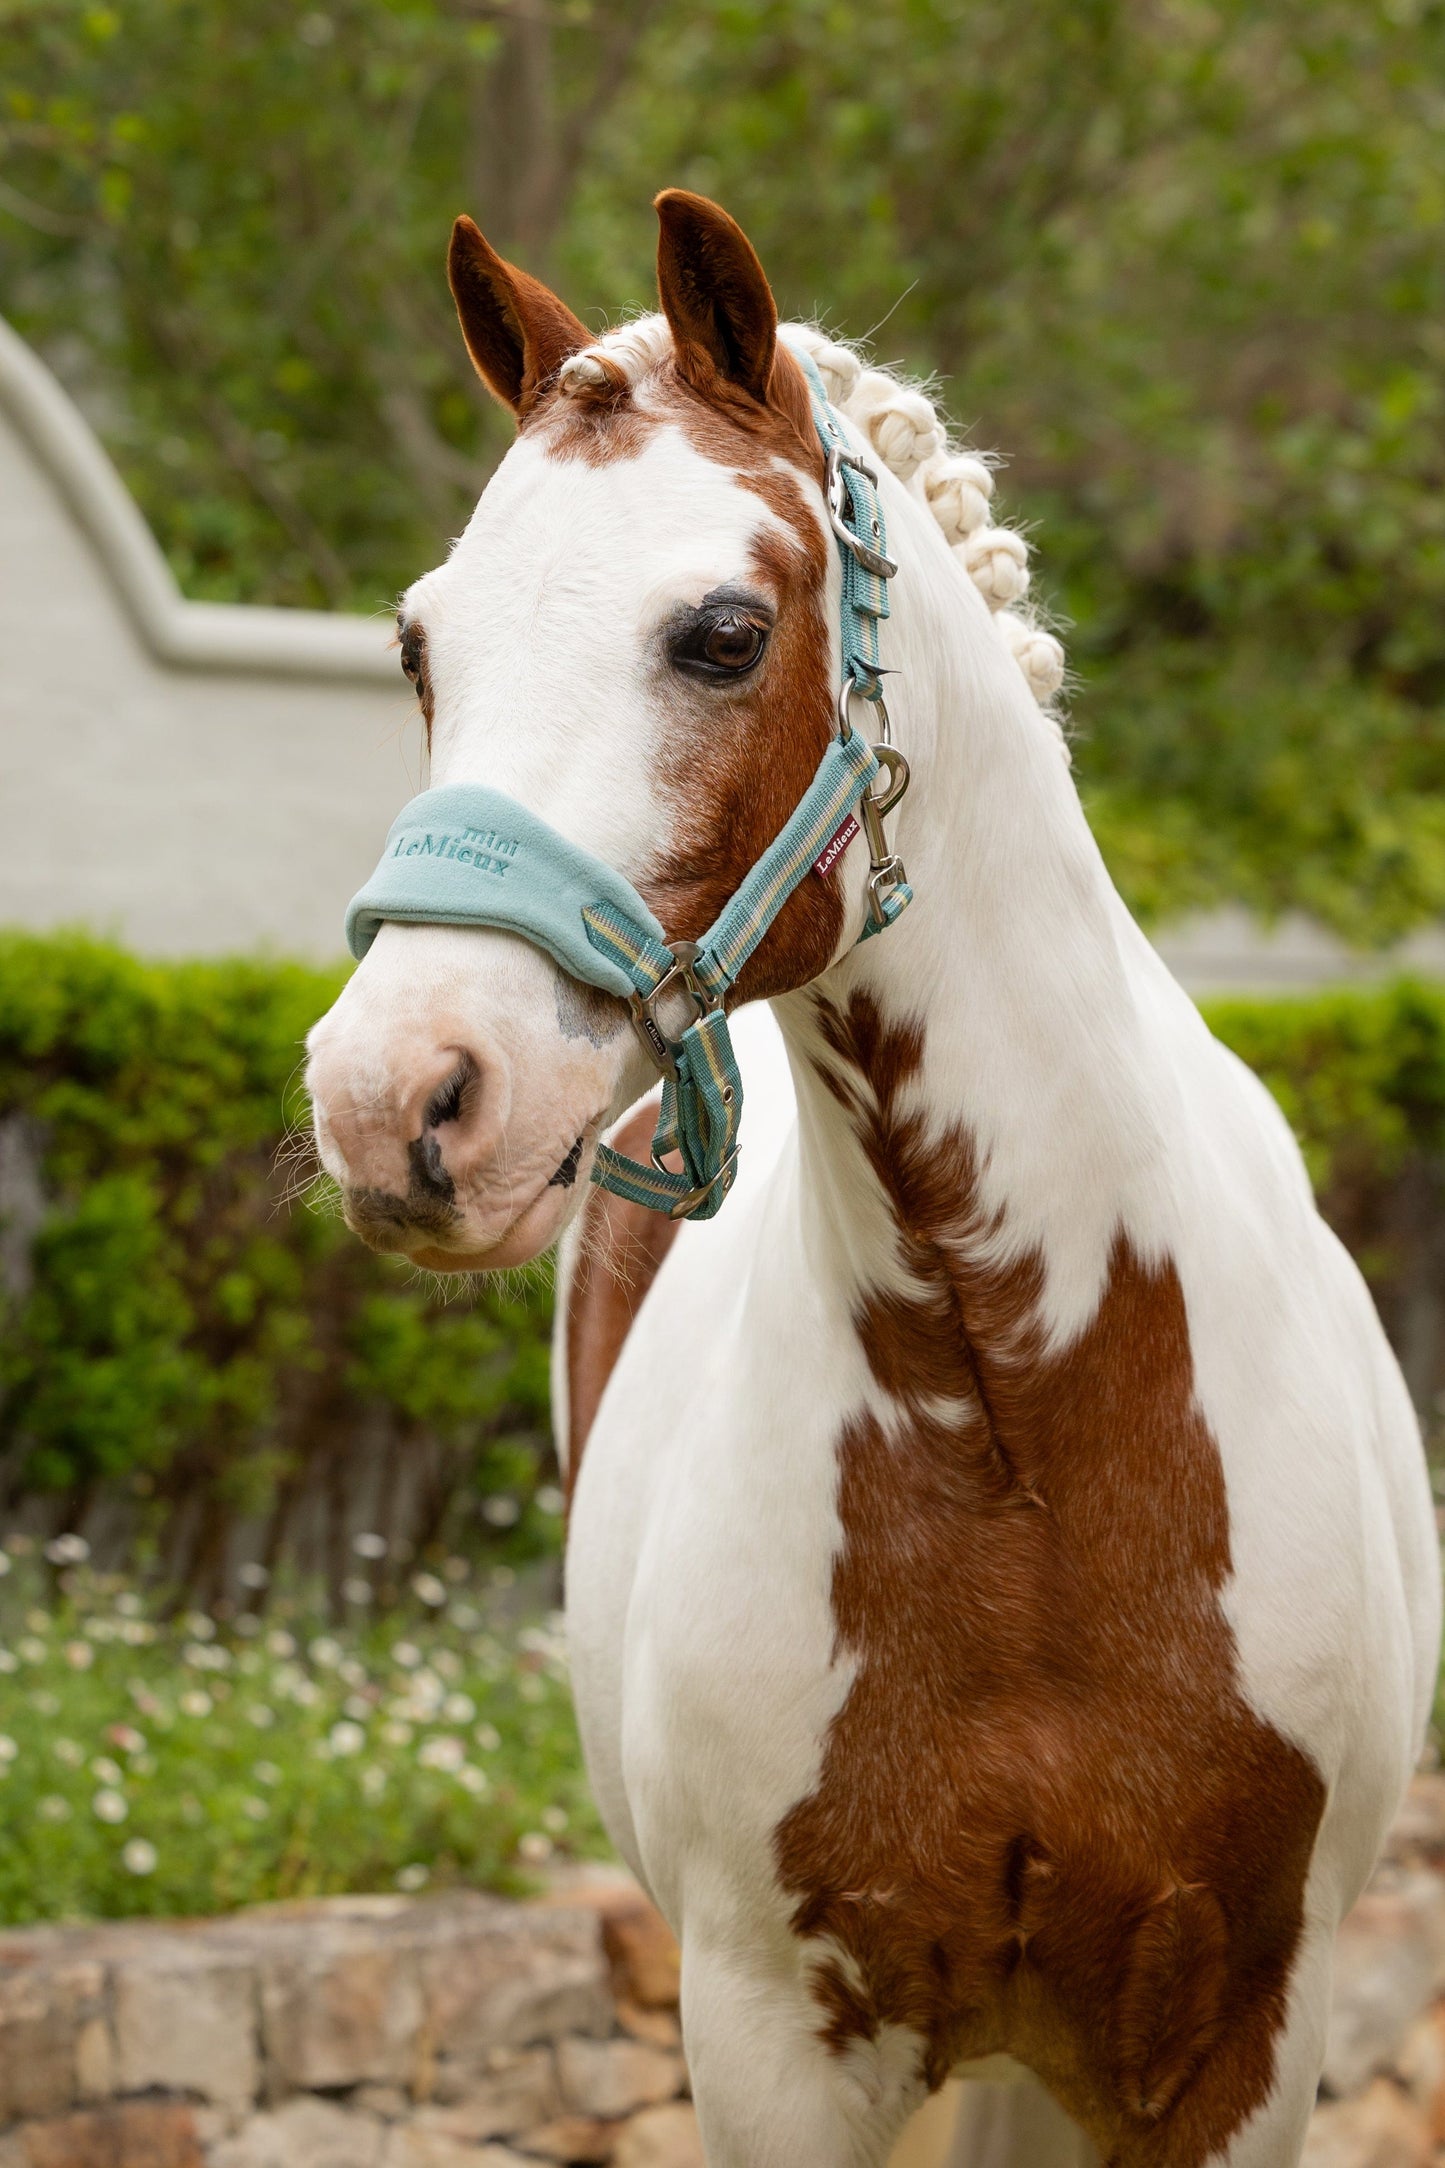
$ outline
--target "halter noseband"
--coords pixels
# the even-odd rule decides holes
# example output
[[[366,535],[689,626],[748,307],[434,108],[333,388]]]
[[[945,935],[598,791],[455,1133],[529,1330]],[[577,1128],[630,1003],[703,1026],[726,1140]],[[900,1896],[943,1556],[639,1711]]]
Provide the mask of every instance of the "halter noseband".
[[[455,785],[428,790],[409,802],[393,823],[380,865],[349,906],[345,933],[353,956],[363,957],[384,920],[487,926],[518,933],[549,954],[571,976],[627,999],[639,1037],[665,1077],[650,1167],[599,1143],[591,1180],[630,1200],[680,1219],[714,1217],[735,1178],[743,1094],[723,1001],[789,896],[859,814],[870,850],[869,916],[860,940],[885,930],[912,899],[902,862],[888,847],[882,821],[908,787],[908,764],[890,743],[878,650],[878,624],[889,612],[887,581],[893,576],[875,475],[849,446],[810,355],[792,348],[809,382],[814,420],[827,458],[827,507],[842,559],[842,683],[838,703],[839,728],[796,810],[699,942],[668,941],[659,923],[628,879],[505,794],[483,786]],[[856,692],[879,709],[882,742],[872,747],[852,729],[848,708]],[[694,1013],[675,1036],[658,1012],[680,998]],[[672,1150],[681,1153],[683,1172],[661,1164]]]

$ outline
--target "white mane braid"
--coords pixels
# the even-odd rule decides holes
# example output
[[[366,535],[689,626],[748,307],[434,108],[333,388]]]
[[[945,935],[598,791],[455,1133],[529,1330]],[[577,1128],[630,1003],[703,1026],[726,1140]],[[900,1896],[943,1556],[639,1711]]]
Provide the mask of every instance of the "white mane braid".
[[[1018,531],[992,523],[993,474],[985,456],[950,443],[947,426],[925,393],[890,370],[867,366],[853,348],[808,325],[783,326],[785,337],[811,354],[831,402],[865,435],[882,463],[928,505],[967,574],[988,603],[995,623],[1038,703],[1056,727],[1065,759],[1071,757],[1055,704],[1065,679],[1062,645],[1024,605],[1029,586],[1028,545]],[[593,387],[618,370],[636,385],[671,354],[671,336],[665,317],[656,313],[630,321],[571,357],[559,373],[562,392]]]

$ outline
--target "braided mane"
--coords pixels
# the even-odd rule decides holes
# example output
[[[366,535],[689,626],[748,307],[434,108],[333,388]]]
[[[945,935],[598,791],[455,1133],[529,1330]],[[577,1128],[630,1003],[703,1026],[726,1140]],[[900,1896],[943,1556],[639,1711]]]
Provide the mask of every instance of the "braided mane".
[[[988,603],[994,623],[1039,705],[1054,726],[1065,760],[1071,757],[1055,703],[1064,681],[1064,655],[1060,643],[1027,608],[1028,546],[1022,535],[992,521],[993,474],[985,457],[950,443],[946,424],[924,392],[889,370],[866,366],[854,349],[807,325],[787,325],[786,337],[811,354],[830,400],[865,436],[883,464],[928,506],[965,571]],[[670,357],[671,336],[664,316],[650,315],[626,322],[565,362],[558,381],[563,394],[593,389],[622,375],[633,385]]]

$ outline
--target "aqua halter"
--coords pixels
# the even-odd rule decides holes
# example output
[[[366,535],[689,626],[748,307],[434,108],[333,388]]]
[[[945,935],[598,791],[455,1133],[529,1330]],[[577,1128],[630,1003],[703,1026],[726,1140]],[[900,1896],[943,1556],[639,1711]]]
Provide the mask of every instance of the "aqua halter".
[[[722,1003],[788,898],[857,811],[870,848],[868,937],[890,926],[912,898],[901,861],[887,849],[881,819],[907,788],[907,766],[889,743],[878,655],[878,622],[888,614],[886,535],[873,474],[849,448],[810,356],[794,349],[810,384],[816,425],[826,454],[828,507],[843,561],[842,641],[844,673],[838,708],[840,727],[792,817],[699,942],[671,941],[628,879],[502,792],[459,784],[426,791],[409,803],[393,823],[379,868],[349,906],[345,932],[352,954],[362,958],[385,920],[487,926],[522,934],[572,976],[628,1000],[639,1036],[665,1076],[651,1167],[599,1144],[591,1179],[622,1196],[675,1217],[712,1218],[732,1185],[744,1095]],[[874,748],[852,730],[848,709],[855,692],[879,708],[884,742]],[[670,1036],[659,1016],[659,1002],[682,996],[695,1013],[679,1037]],[[660,1164],[674,1150],[682,1157],[681,1173]]]

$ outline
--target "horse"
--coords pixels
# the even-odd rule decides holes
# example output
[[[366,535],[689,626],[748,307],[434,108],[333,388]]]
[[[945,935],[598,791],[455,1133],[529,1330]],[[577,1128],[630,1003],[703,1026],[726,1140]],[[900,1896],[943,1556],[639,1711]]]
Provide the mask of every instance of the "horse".
[[[427,825],[394,845],[356,971],[308,1041],[317,1148],[360,1238],[437,1273],[492,1272],[560,1246],[553,1378],[570,1512],[564,1571],[571,1666],[586,1764],[609,1835],[680,1939],[683,2030],[710,2168],[878,2168],[914,2110],[953,2073],[990,2081],[988,2131],[966,2158],[1007,2168],[1284,2168],[1298,2160],[1322,2065],[1334,1930],[1370,1872],[1423,1740],[1439,1633],[1438,1555],[1417,1419],[1359,1273],[1317,1212],[1295,1139],[1263,1085],[1214,1038],[1115,893],[1083,813],[1056,707],[1062,651],[1026,605],[1027,549],[992,517],[988,463],[953,446],[927,396],[809,325],[784,325],[748,238],[719,206],[675,189],[659,196],[658,311],[599,336],[459,219],[448,264],[465,345],[518,432],[452,553],[401,600],[401,659],[426,718],[435,800],[465,809],[444,845]],[[704,981],[705,941],[797,833],[831,759],[856,762],[845,813],[723,978]],[[612,868],[675,1008],[589,964],[569,896]],[[721,1045],[730,1016],[738,1034],[686,1172],[684,1023]],[[407,901],[408,853],[441,854],[456,885],[484,866],[505,909]],[[747,1126],[716,1133],[734,1075],[747,1085]],[[858,581],[871,592],[873,651],[858,661]]]

